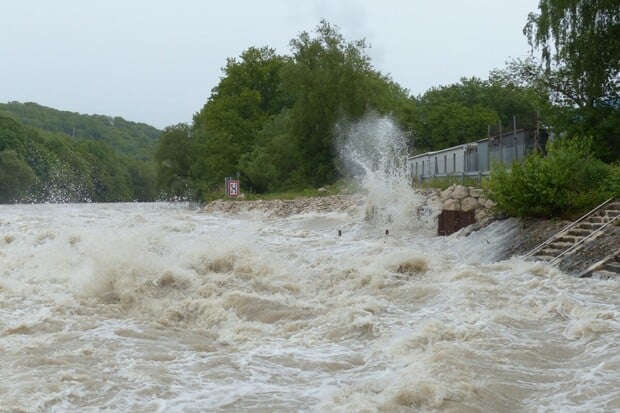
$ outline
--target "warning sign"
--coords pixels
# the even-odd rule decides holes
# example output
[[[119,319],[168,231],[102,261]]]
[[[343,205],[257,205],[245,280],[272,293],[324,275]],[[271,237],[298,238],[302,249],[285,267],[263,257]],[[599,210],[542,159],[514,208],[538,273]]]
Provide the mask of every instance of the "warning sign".
[[[227,180],[227,196],[231,197],[235,197],[239,195],[240,193],[240,184],[239,180],[234,180],[230,179],[232,180]]]

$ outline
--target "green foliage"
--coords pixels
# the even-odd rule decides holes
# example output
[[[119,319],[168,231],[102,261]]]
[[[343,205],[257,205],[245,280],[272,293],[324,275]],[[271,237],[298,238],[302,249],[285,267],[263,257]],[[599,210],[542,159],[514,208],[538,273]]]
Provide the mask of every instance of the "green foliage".
[[[191,169],[194,149],[190,127],[184,124],[177,125],[168,127],[162,132],[155,158],[156,162],[157,189],[168,198],[183,198],[190,197],[192,193],[192,181]]]
[[[229,59],[224,70],[225,75],[202,110],[194,116],[194,122],[191,129],[192,141],[191,146],[193,155],[189,168],[192,185],[198,196],[204,195],[220,188],[226,176],[233,176],[240,171],[240,158],[254,149],[256,137],[265,122],[284,108],[289,100],[289,96],[281,86],[281,69],[288,61],[268,48],[251,48],[241,54],[240,60]]]
[[[519,127],[534,128],[536,111],[541,102],[532,89],[518,86],[497,74],[492,74],[489,80],[463,78],[456,84],[431,89],[413,101],[413,105],[409,112],[402,117],[407,129],[415,131],[414,144],[416,151],[436,150],[485,138],[488,134],[488,127],[493,125],[493,132],[497,134],[500,123],[504,129],[513,128],[513,115],[519,121]]]
[[[591,139],[582,138],[580,139],[565,139],[547,144],[547,155],[536,153],[529,156],[521,163],[514,163],[510,171],[500,164],[494,166],[487,184],[491,197],[497,204],[499,209],[510,216],[519,216],[548,217],[559,216],[570,217],[576,213],[582,212],[598,204],[608,198],[620,195],[620,188],[617,168],[604,163],[593,156],[591,150]]]
[[[382,113],[403,110],[408,101],[406,92],[388,78],[373,69],[365,52],[364,41],[347,43],[335,27],[323,21],[313,36],[305,32],[291,42],[292,57],[279,56],[270,48],[251,48],[241,54],[240,59],[228,59],[222,79],[201,111],[195,115],[191,131],[191,158],[188,174],[174,172],[172,166],[158,160],[158,171],[162,188],[174,194],[175,177],[187,177],[186,182],[200,199],[219,191],[226,176],[235,176],[238,172],[250,191],[259,193],[321,186],[338,179],[333,144],[335,123],[340,118],[357,119],[371,107]],[[166,146],[169,140],[165,132],[159,148]]]
[[[25,160],[20,158],[15,150],[4,150],[0,152],[0,203],[6,203],[18,200],[27,195],[29,187],[35,182],[35,174]]]
[[[285,111],[280,115],[274,117],[266,123],[258,135],[256,145],[253,151],[242,156],[239,163],[243,178],[252,192],[260,193],[271,192],[304,187],[304,180],[299,171],[300,157],[297,150],[296,144],[291,134],[290,124],[291,120],[289,111]]]
[[[620,20],[620,3],[616,0],[540,0],[539,5],[539,13],[530,13],[527,24],[524,30],[531,45],[541,49],[542,59],[547,71],[556,70],[563,80],[558,91],[579,107],[591,107],[606,101],[617,101],[620,96]]]
[[[0,202],[71,202],[90,201],[99,202],[140,200],[145,201],[155,199],[155,170],[152,162],[119,157],[104,143],[91,140],[74,139],[61,134],[50,134],[45,137],[40,136],[34,129],[26,128],[12,119],[0,115]]]
[[[620,40],[620,3],[616,0],[541,0],[539,4],[539,13],[531,13],[524,31],[527,35],[530,44],[541,51],[541,64],[530,59],[520,73],[537,87],[547,92],[553,102],[551,123],[556,132],[571,135],[591,135],[594,139],[594,149],[597,157],[609,162],[620,159]]]
[[[382,114],[395,107],[397,103],[406,99],[406,92],[395,85],[387,78],[374,70],[365,51],[366,46],[364,41],[351,42],[347,43],[335,27],[323,20],[316,30],[316,38],[305,32],[290,42],[294,64],[287,67],[284,82],[285,87],[293,91],[297,99],[291,110],[291,132],[299,153],[301,177],[311,186],[320,186],[338,179],[334,160],[335,156],[333,145],[335,123],[340,118],[359,119],[370,107]]]
[[[11,102],[7,104],[0,104],[0,112],[22,124],[38,129],[43,136],[61,135],[82,139],[88,139],[106,143],[119,155],[144,160],[151,160],[154,154],[157,142],[161,131],[146,124],[127,121],[121,117],[114,117],[99,115],[87,115],[53,109],[33,103]]]

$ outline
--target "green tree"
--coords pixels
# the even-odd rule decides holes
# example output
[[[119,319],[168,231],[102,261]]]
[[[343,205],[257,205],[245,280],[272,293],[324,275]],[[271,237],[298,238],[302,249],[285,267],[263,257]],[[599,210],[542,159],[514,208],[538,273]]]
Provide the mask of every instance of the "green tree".
[[[192,177],[191,172],[193,157],[194,145],[192,139],[191,130],[189,126],[185,124],[179,124],[165,128],[160,138],[157,151],[155,157],[157,164],[157,190],[169,197],[186,197],[191,195],[192,191]]]
[[[407,125],[406,129],[415,131],[414,141],[416,150],[420,151],[441,149],[450,146],[483,139],[487,136],[489,125],[496,134],[499,123],[504,129],[513,128],[513,117],[516,117],[519,127],[534,127],[537,110],[541,103],[539,95],[530,88],[515,84],[501,72],[491,74],[489,81],[476,78],[463,78],[455,84],[433,88],[414,100],[405,121]]]
[[[127,121],[123,118],[100,115],[87,115],[53,109],[30,102],[26,103],[12,102],[5,104],[0,104],[0,112],[12,118],[21,124],[37,129],[41,135],[48,136],[62,134],[67,137],[82,139],[89,139],[103,142],[110,146],[120,156],[127,156],[143,160],[152,159],[155,149],[161,131],[149,125]]]
[[[23,126],[14,120],[0,115],[0,151],[2,155],[0,177],[0,202],[10,202],[16,200],[32,202],[64,202],[153,200],[155,196],[155,171],[152,163],[131,158],[119,157],[106,143],[78,138],[73,138],[61,133],[47,133],[42,137],[37,130]]]
[[[97,202],[115,202],[132,200],[132,192],[129,182],[128,171],[117,156],[107,145],[94,141],[85,141],[80,143],[77,149],[81,151],[89,166],[90,171],[89,175],[92,181],[94,193],[93,192],[92,201]]]
[[[195,115],[192,130],[195,156],[192,161],[191,174],[199,193],[205,194],[221,186],[224,181],[224,177],[236,174],[240,170],[239,162],[242,156],[253,150],[256,138],[264,122],[281,111],[291,101],[285,89],[281,87],[281,68],[287,63],[287,59],[277,55],[273,49],[265,48],[250,48],[241,54],[240,59],[228,59],[226,67],[223,68],[224,76],[201,111]]]
[[[346,42],[336,27],[323,20],[317,28],[315,38],[304,32],[290,42],[293,64],[285,67],[284,85],[294,93],[295,101],[291,111],[291,133],[299,154],[301,174],[309,186],[319,186],[333,181],[337,176],[333,143],[334,125],[338,119],[358,119],[371,107],[381,113],[397,108],[397,104],[407,99],[406,91],[373,69],[367,54],[365,41]]]
[[[154,161],[145,161],[129,158],[125,158],[124,162],[128,171],[128,177],[129,183],[132,193],[132,201],[146,202],[155,200],[157,197],[157,178],[156,165]]]
[[[35,182],[36,178],[34,173],[26,161],[18,156],[17,152],[13,150],[4,150],[0,152],[0,203],[5,203],[19,201],[28,195],[30,186]]]
[[[557,91],[572,103],[583,108],[618,100],[620,91],[620,27],[620,2],[613,0],[541,0],[539,4],[539,13],[530,13],[524,31],[533,47],[541,49],[542,59],[547,71],[557,70],[563,82],[555,84]]]
[[[555,128],[577,135],[593,135],[595,150],[599,157],[608,160],[618,159],[620,155],[620,40],[620,2],[614,0],[540,0],[538,13],[530,13],[524,31],[532,48],[541,50],[541,66],[539,70],[534,64],[529,67],[529,75],[542,85],[549,89],[551,98],[565,109],[558,120],[563,117],[565,122],[558,122]]]
[[[295,141],[291,135],[290,119],[290,111],[285,111],[274,117],[264,125],[259,133],[254,151],[246,154],[240,159],[240,168],[242,176],[248,187],[254,192],[259,193],[303,187],[304,181],[300,175],[300,158]]]

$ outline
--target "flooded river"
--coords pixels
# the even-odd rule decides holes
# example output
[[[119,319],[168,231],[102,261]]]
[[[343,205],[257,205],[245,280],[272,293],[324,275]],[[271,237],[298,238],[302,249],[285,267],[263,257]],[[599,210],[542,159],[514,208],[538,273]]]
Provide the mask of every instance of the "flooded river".
[[[403,160],[403,136],[384,118],[353,125],[339,131],[342,165],[360,178],[365,198],[358,208],[324,212],[309,210],[281,217],[253,209],[236,215],[200,210],[180,203],[0,205],[0,412],[612,412],[620,409],[620,282],[572,278],[547,265],[518,260],[497,261],[498,250],[515,235],[514,221],[498,222],[469,236],[435,237],[437,214],[408,185],[397,160]]]
[[[277,219],[259,212],[233,216],[206,214],[181,204],[0,205],[0,411],[270,412],[547,411],[612,411],[620,409],[620,283],[616,281],[577,280],[544,265],[513,260],[494,263],[493,246],[510,240],[510,222],[498,223],[469,237],[435,237],[428,226],[392,228],[387,236],[383,227],[364,221],[364,210],[326,213],[309,212]]]

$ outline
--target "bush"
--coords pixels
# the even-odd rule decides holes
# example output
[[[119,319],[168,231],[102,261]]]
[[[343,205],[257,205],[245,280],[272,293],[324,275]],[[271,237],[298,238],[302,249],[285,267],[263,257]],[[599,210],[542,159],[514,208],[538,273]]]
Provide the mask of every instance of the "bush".
[[[610,197],[620,196],[620,165],[608,165],[592,156],[592,142],[591,138],[574,138],[550,142],[547,146],[547,154],[533,153],[522,162],[513,164],[510,171],[500,164],[494,165],[487,186],[490,196],[497,204],[499,209],[509,216],[554,217],[570,217],[594,207]]]

